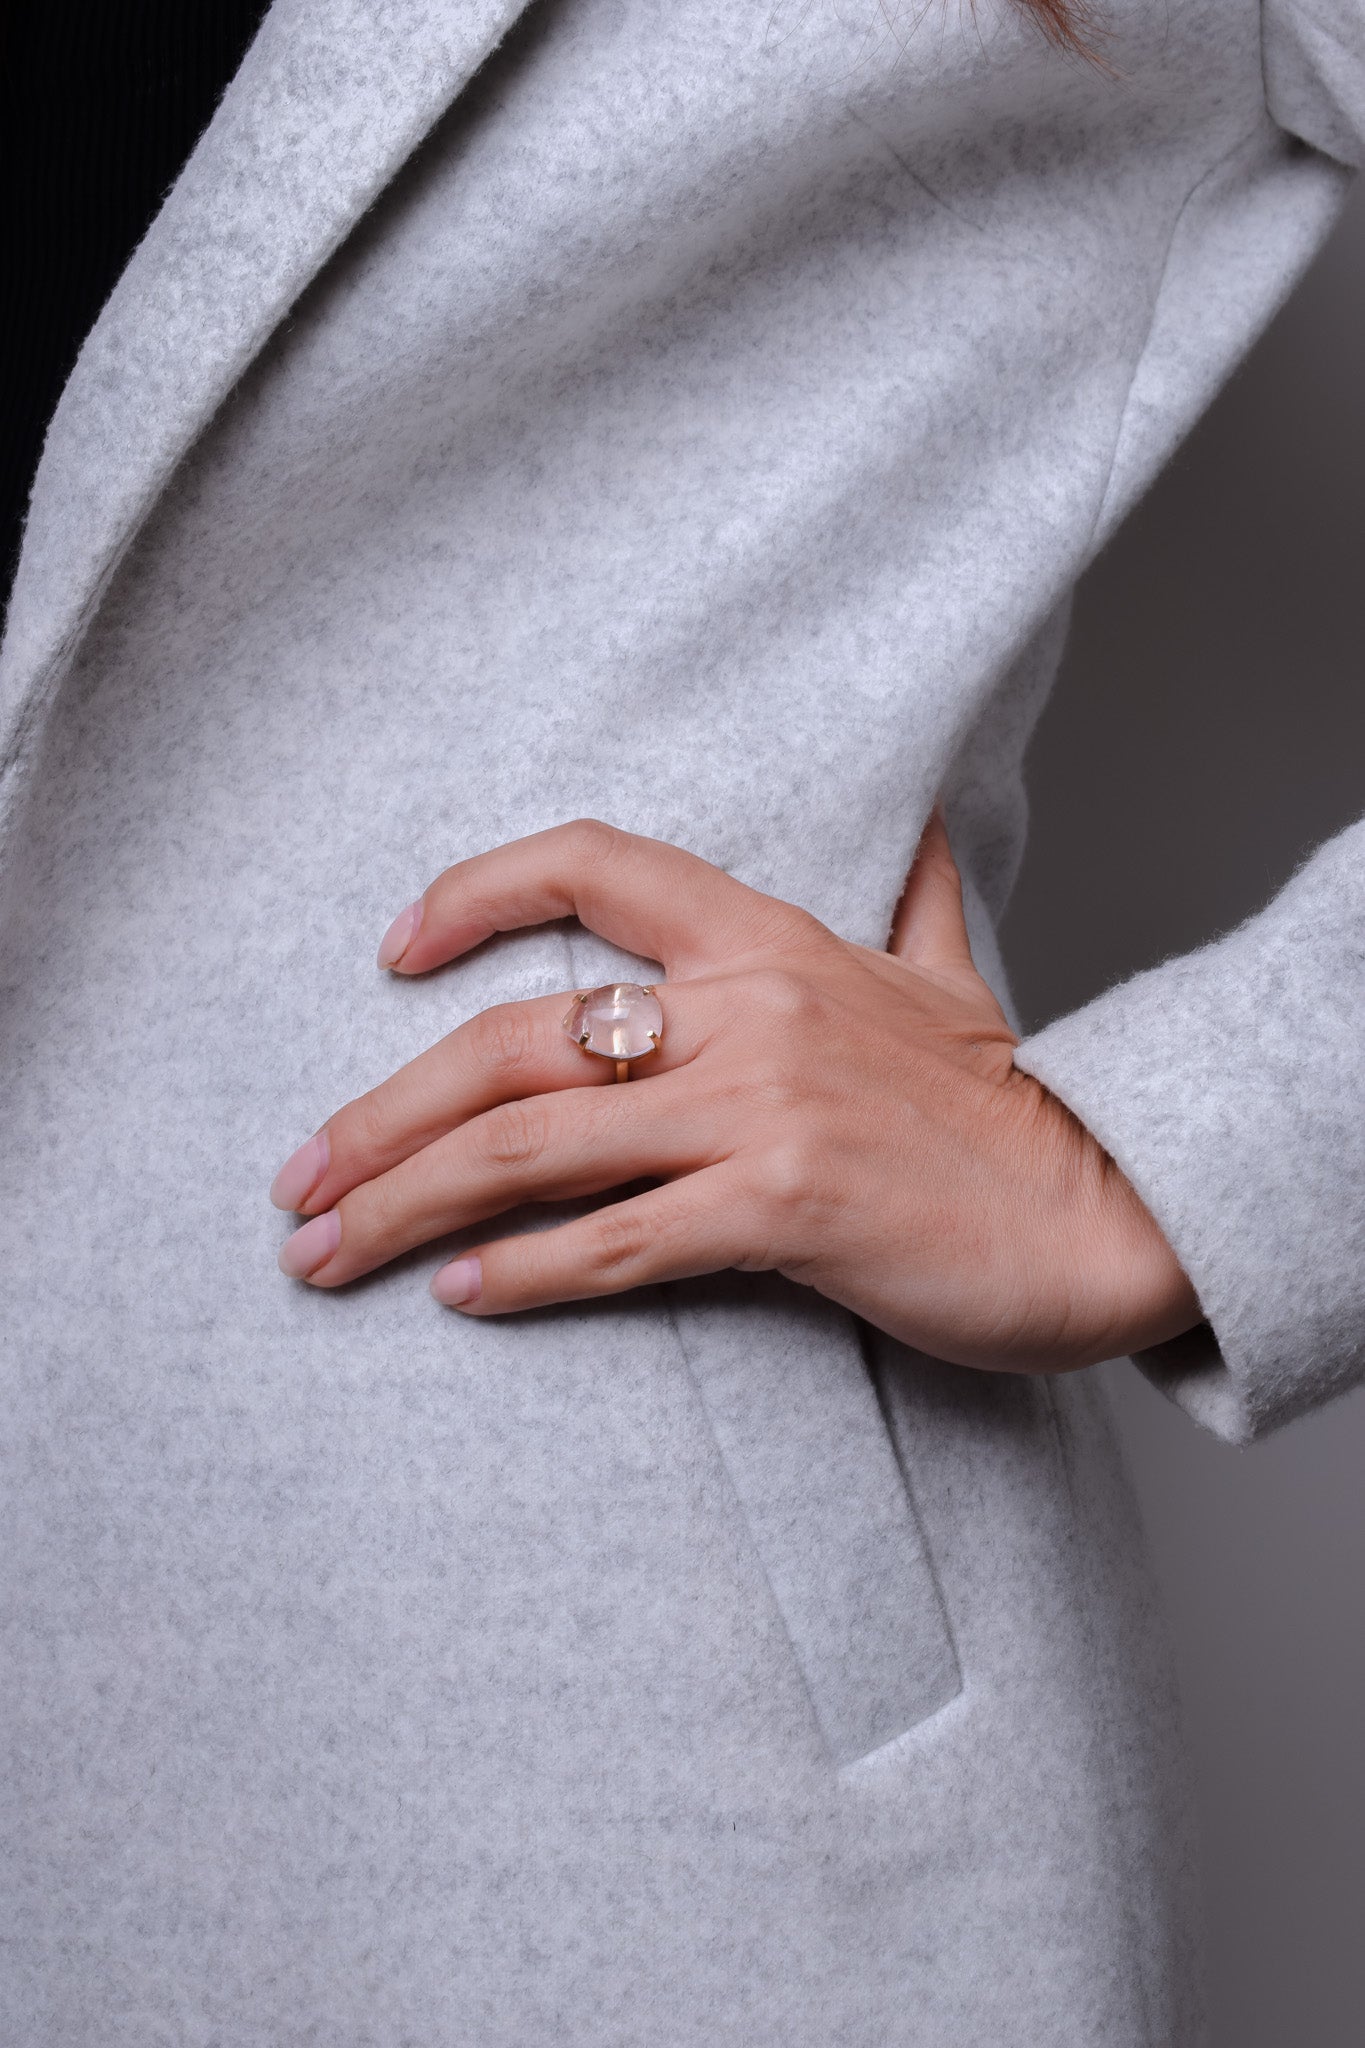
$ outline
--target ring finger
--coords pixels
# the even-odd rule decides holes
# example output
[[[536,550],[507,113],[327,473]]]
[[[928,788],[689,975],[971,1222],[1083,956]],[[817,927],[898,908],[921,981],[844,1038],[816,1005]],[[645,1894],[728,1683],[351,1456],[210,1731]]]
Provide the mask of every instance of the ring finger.
[[[370,1091],[343,1107],[283,1164],[270,1190],[275,1206],[313,1217],[331,1209],[344,1194],[384,1173],[469,1120],[501,1104],[614,1081],[613,1062],[577,1048],[563,1027],[573,994],[568,993],[493,1007],[475,1016]],[[671,984],[662,991],[666,1027],[659,1051],[647,1057],[640,1073],[658,1076],[689,1062],[700,1048],[708,1029],[690,984]]]

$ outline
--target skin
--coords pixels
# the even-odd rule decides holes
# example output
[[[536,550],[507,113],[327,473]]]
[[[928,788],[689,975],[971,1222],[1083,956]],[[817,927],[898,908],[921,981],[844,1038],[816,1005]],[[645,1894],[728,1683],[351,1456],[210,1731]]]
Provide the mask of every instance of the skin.
[[[572,915],[603,937],[662,965],[663,1043],[616,1086],[611,1062],[581,1052],[562,1029],[570,993],[486,1010],[334,1116],[281,1170],[271,1197],[310,1218],[281,1251],[282,1269],[316,1287],[335,1288],[419,1245],[525,1204],[626,1190],[619,1199],[556,1229],[489,1240],[435,1275],[433,1294],[470,1315],[496,1315],[729,1268],[781,1271],[919,1350],[965,1366],[1014,1371],[1069,1370],[1171,1338],[1200,1320],[1199,1303],[1168,1242],[1124,1175],[1070,1110],[1012,1063],[1016,1039],[971,957],[958,874],[938,812],[919,846],[886,953],[847,943],[800,909],[750,889],[686,851],[584,820],[526,838],[448,868],[389,930],[379,960],[397,974],[420,974],[460,956],[493,934]]]

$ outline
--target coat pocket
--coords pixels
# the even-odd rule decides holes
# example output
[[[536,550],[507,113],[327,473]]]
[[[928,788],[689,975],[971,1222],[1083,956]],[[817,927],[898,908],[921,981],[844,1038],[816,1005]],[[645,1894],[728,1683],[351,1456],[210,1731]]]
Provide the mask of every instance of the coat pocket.
[[[962,1689],[958,1659],[924,1537],[866,1365],[856,1319],[812,1293],[772,1276],[730,1275],[668,1290],[677,1335],[798,1661],[826,1747],[835,1766],[843,1768],[879,1749],[940,1709]]]

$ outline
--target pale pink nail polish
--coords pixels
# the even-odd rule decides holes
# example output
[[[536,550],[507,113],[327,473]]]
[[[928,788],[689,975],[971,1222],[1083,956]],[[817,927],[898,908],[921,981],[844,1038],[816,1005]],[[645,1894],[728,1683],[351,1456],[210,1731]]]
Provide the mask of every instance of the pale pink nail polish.
[[[278,1255],[279,1269],[289,1277],[302,1279],[310,1277],[335,1253],[340,1243],[341,1225],[338,1211],[332,1210],[311,1220],[296,1231],[283,1244]]]
[[[437,1271],[430,1284],[430,1290],[434,1298],[443,1305],[454,1307],[466,1306],[478,1298],[482,1284],[481,1262],[476,1256],[452,1261]]]
[[[400,961],[412,942],[421,920],[423,904],[419,898],[399,914],[385,933],[378,950],[377,965],[382,968],[392,968]]]
[[[328,1167],[330,1154],[326,1130],[319,1132],[298,1148],[280,1168],[270,1188],[270,1199],[275,1206],[285,1211],[299,1211],[319,1184]]]

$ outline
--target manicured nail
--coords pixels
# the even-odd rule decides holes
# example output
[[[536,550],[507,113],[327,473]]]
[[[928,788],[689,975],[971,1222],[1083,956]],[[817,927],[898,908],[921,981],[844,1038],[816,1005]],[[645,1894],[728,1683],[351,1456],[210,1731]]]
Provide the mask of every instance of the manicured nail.
[[[321,1180],[329,1165],[330,1151],[325,1129],[308,1140],[289,1157],[278,1172],[270,1188],[270,1199],[275,1206],[285,1211],[299,1211]]]
[[[443,1305],[454,1307],[465,1306],[477,1299],[481,1291],[482,1279],[481,1264],[477,1256],[452,1261],[437,1271],[430,1284],[430,1290],[434,1298]]]
[[[415,936],[421,920],[423,904],[419,899],[399,913],[385,934],[378,949],[377,964],[380,968],[392,968],[401,960]]]
[[[337,1251],[341,1236],[341,1224],[338,1211],[332,1210],[311,1220],[291,1235],[282,1246],[278,1255],[279,1269],[289,1277],[302,1279],[310,1277]]]

